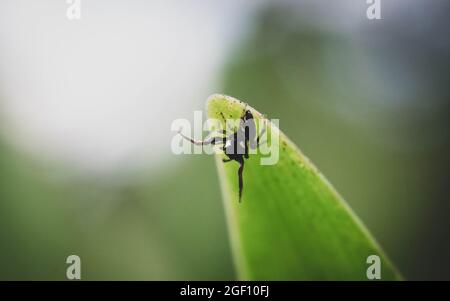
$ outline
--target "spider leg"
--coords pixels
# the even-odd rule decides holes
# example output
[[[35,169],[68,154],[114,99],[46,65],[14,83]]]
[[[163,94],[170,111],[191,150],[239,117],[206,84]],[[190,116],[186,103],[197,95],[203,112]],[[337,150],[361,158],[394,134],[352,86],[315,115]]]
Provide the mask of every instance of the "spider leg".
[[[238,172],[239,184],[239,203],[241,203],[241,200],[243,188],[243,175],[244,165],[244,161],[243,158],[240,162],[239,161],[240,165]]]
[[[245,115],[248,105],[246,102],[245,104],[241,118],[243,118]]]
[[[221,160],[225,163],[232,161],[232,159],[223,159]]]
[[[218,143],[223,142],[223,138],[219,137],[212,137],[203,141],[198,141],[188,137],[181,133],[181,131],[178,131],[179,134],[185,139],[189,141],[193,144],[198,145],[205,145],[212,144],[214,145]]]
[[[262,135],[266,132],[266,122],[264,122],[264,126],[259,134],[258,134],[256,142],[257,143],[257,147],[259,147],[260,143],[260,139]],[[263,143],[267,142],[268,141],[264,141]]]
[[[249,158],[249,144],[247,140],[245,143],[244,141],[244,158],[247,159]]]

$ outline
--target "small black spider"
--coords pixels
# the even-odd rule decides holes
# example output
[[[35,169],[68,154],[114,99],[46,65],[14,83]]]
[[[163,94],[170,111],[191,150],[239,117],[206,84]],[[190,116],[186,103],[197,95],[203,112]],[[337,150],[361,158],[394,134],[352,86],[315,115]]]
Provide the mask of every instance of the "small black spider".
[[[182,134],[181,129],[177,132],[185,139],[196,145],[206,145],[211,144],[213,145],[220,144],[224,153],[229,159],[223,159],[224,163],[229,162],[234,160],[240,164],[238,171],[239,191],[239,203],[241,201],[243,186],[243,181],[244,159],[249,159],[249,148],[254,149],[259,146],[260,136],[265,132],[266,128],[264,127],[259,135],[256,134],[256,124],[253,115],[250,110],[245,109],[240,119],[239,126],[236,131],[228,136],[226,136],[226,130],[223,130],[224,137],[212,137],[203,141],[197,141]],[[221,114],[223,119],[225,119],[222,113]]]

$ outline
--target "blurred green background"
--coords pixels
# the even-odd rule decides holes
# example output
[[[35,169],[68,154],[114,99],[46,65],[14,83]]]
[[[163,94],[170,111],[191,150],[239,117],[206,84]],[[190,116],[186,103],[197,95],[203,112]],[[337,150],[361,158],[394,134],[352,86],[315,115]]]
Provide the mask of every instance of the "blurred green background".
[[[205,91],[225,93],[246,101],[269,117],[280,119],[280,127],[322,171],[368,227],[407,279],[450,279],[450,213],[448,180],[450,144],[449,133],[449,74],[448,1],[415,1],[413,6],[403,1],[392,1],[405,6],[402,10],[383,2],[383,20],[370,22],[365,19],[365,2],[360,5],[359,25],[343,30],[330,26],[335,15],[326,10],[317,11],[310,1],[296,3],[263,1],[257,7],[250,9],[239,35],[220,66],[217,83],[206,86]],[[73,253],[81,257],[83,279],[235,279],[222,202],[213,158],[209,156],[174,156],[167,142],[148,137],[149,145],[167,144],[168,157],[156,166],[143,162],[136,167],[100,173],[81,171],[69,164],[38,155],[14,140],[14,127],[5,108],[2,112],[2,136],[0,144],[0,279],[65,279],[66,257]],[[187,107],[192,111],[201,108],[205,96]],[[7,97],[0,80],[0,104]],[[192,113],[181,115],[172,118],[190,118]],[[148,111],[148,115],[157,118],[157,112]],[[328,12],[328,18],[314,19]],[[169,127],[160,129],[170,136]],[[178,100],[161,106],[176,105]]]

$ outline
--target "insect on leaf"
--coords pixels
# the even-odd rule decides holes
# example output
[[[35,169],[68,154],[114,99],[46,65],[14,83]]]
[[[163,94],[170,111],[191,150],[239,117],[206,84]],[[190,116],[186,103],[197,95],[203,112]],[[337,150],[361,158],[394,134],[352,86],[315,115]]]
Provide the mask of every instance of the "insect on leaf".
[[[216,163],[218,170],[235,264],[239,279],[247,280],[367,280],[367,270],[371,264],[365,261],[371,255],[378,255],[381,261],[380,272],[382,280],[398,280],[402,278],[368,231],[342,198],[320,172],[282,132],[269,126],[267,131],[269,135],[278,135],[278,142],[270,146],[279,148],[279,161],[273,165],[261,165],[260,159],[265,155],[254,154],[245,160],[245,169],[243,175],[244,186],[241,203],[238,199],[238,180],[237,171],[239,166],[237,162],[222,163],[225,154],[216,154]],[[229,96],[215,94],[209,97],[207,104],[208,117],[220,120],[222,115],[236,120],[241,117],[246,104]],[[256,122],[265,117],[249,106]],[[268,139],[267,144],[274,139]]]

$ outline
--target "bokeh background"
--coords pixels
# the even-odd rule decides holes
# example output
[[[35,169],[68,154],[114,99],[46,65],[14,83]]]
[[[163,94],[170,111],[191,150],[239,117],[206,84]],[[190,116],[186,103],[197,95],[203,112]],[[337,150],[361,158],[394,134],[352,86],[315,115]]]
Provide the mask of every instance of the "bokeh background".
[[[82,1],[80,20],[69,21],[66,16],[68,5],[64,0],[1,0],[0,5],[0,280],[65,279],[66,257],[73,253],[81,257],[83,279],[163,280],[170,279],[235,279],[223,208],[213,158],[205,155],[175,156],[170,152],[170,123],[177,118],[193,119],[193,111],[203,109],[206,96],[218,92],[240,98],[270,117],[280,119],[280,127],[324,173],[368,227],[407,279],[450,279],[450,215],[448,175],[450,170],[449,103],[449,24],[450,2],[445,0],[381,0],[381,20],[367,20],[366,1],[342,0],[268,1],[132,1],[96,0]]]

